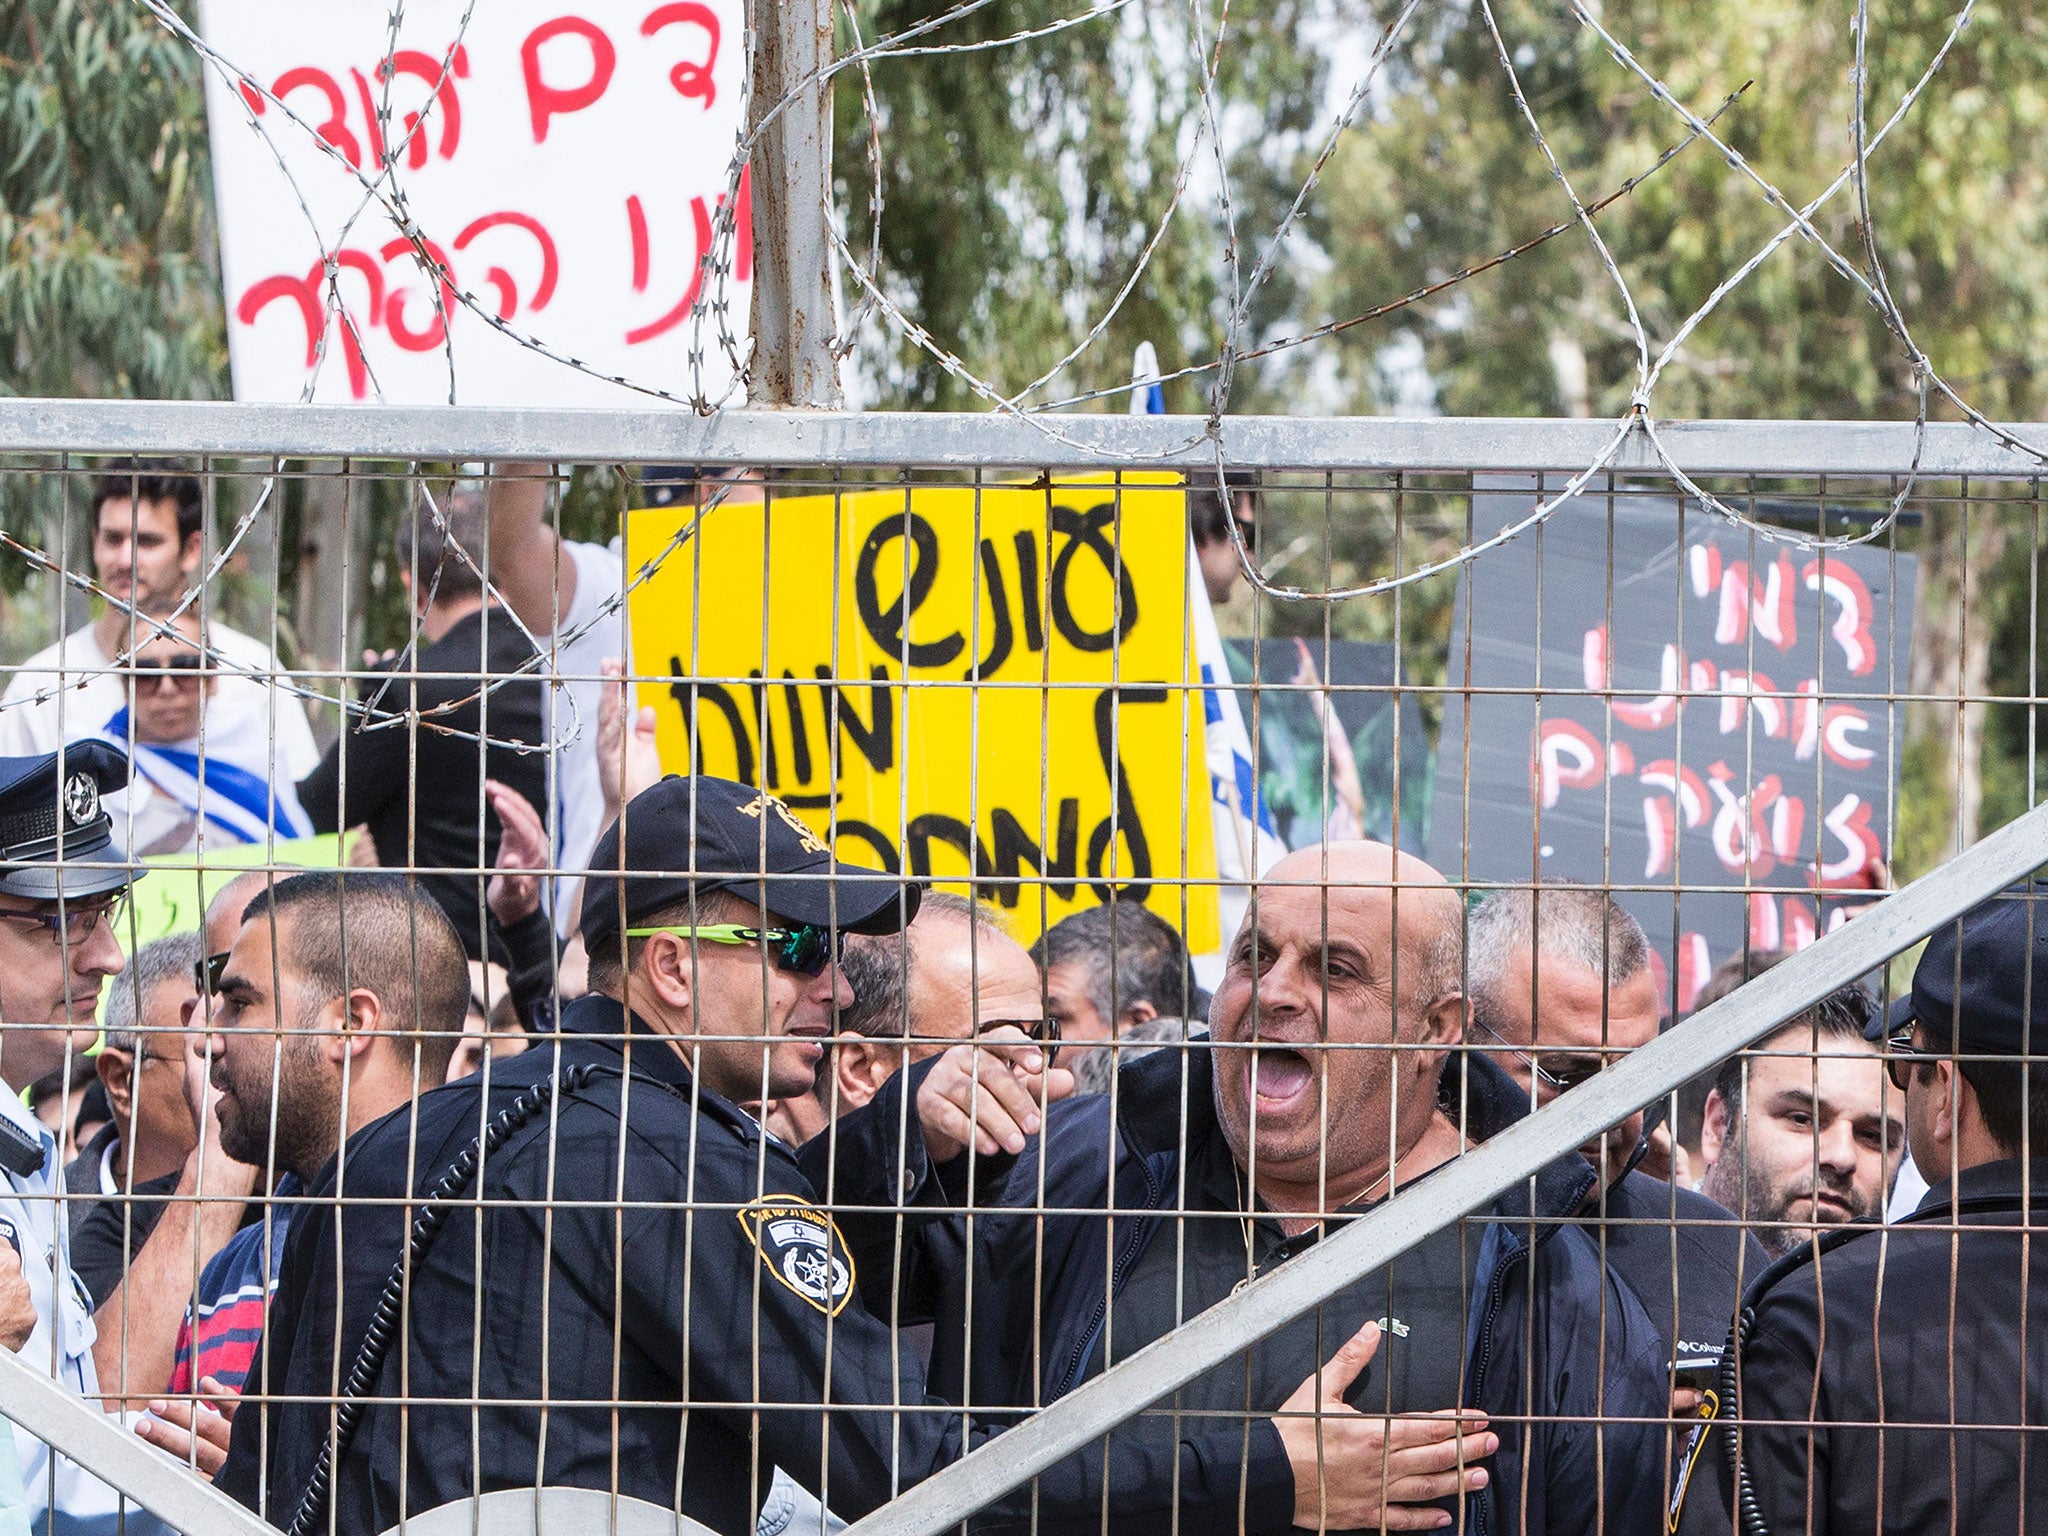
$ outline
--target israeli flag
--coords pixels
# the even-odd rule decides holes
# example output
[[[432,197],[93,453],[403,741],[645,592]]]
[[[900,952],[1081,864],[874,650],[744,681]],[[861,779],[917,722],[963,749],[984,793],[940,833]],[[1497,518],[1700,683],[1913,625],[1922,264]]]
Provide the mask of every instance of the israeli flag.
[[[129,709],[124,704],[108,721],[100,735],[129,754],[136,777],[240,843],[265,842],[274,826],[280,840],[313,836],[313,827],[296,798],[295,786],[288,782],[274,787],[266,777],[223,758],[211,741],[203,758],[198,750],[133,741]]]

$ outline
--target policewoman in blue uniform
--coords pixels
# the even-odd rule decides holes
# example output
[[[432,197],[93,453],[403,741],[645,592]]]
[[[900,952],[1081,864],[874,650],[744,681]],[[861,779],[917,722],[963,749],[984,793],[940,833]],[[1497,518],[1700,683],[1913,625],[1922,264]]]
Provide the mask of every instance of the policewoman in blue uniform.
[[[11,1091],[0,1095],[0,1237],[19,1268],[34,1315],[33,1329],[16,1351],[20,1359],[97,1406],[94,1304],[70,1266],[58,1149],[53,1137],[21,1103],[20,1091],[91,1043],[100,988],[124,967],[117,931],[132,871],[118,859],[101,797],[127,786],[129,760],[110,745],[82,741],[48,757],[0,759],[0,1076]],[[20,1476],[17,1490],[0,1453],[0,1511],[18,1495],[32,1531],[64,1536],[160,1532],[160,1523],[69,1459],[56,1455],[18,1426],[6,1425]],[[6,1293],[6,1259],[0,1259],[0,1298]]]
[[[842,932],[893,933],[917,910],[920,888],[876,871],[844,867],[781,801],[737,782],[670,777],[633,799],[596,845],[582,913],[593,991],[563,1010],[561,1033],[357,1132],[294,1222],[266,1335],[217,1485],[292,1532],[375,1532],[480,1494],[533,1504],[532,1488],[598,1490],[748,1536],[778,1467],[846,1519],[863,1515],[985,1440],[995,1429],[928,1395],[917,1357],[858,1298],[859,1277],[823,1184],[739,1105],[808,1091],[849,990],[836,962]],[[906,1214],[964,1199],[968,1143],[1016,1152],[1040,1125],[1034,1096],[1050,1067],[1020,1031],[922,1061],[907,1075],[900,1191]],[[1120,1463],[1114,1528],[1192,1536],[1239,1531],[1244,1424],[1193,1420],[1145,1478]],[[1378,1425],[1334,1402],[1324,1421],[1290,1420],[1293,1486],[1243,1512],[1244,1531],[1378,1524]],[[1099,1445],[1054,1466],[985,1517],[1042,1533],[1102,1531],[1106,1462]],[[1339,1393],[1363,1361],[1325,1375]]]

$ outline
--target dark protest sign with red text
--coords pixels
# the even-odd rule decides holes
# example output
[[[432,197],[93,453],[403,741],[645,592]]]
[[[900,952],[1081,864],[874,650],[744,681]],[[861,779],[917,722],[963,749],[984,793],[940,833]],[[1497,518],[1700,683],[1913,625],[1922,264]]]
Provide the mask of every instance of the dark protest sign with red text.
[[[406,0],[394,41],[389,0],[201,0],[203,38],[243,80],[209,69],[207,87],[233,377],[238,400],[298,401],[317,368],[317,401],[448,402],[474,405],[624,404],[650,399],[543,357],[523,337],[606,375],[718,400],[735,375],[729,350],[745,352],[752,257],[748,188],[739,188],[722,283],[702,259],[713,248],[739,134],[744,57],[742,0],[416,0]],[[708,315],[700,330],[689,317],[698,298],[722,303],[734,339],[728,349]],[[366,186],[388,164],[392,176],[374,197]]]
[[[1539,527],[1472,561],[1458,595],[1446,685],[1480,692],[1447,695],[1435,775],[1430,860],[1450,878],[1483,884],[1559,878],[1617,887],[1616,898],[1643,923],[1681,1013],[1717,962],[1742,949],[1798,948],[1844,916],[1847,892],[1877,879],[1888,854],[1904,714],[1884,697],[1906,689],[1917,562],[1877,544],[1826,552],[1763,538],[1669,492],[1577,497]],[[1532,477],[1480,477],[1473,500],[1475,541],[1526,517],[1537,500]],[[1470,698],[1469,791],[1465,699]]]

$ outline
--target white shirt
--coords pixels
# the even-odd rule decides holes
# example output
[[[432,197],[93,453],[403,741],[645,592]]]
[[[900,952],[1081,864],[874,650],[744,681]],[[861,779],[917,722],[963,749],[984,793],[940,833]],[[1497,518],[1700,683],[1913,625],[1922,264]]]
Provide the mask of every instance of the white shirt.
[[[314,769],[320,758],[299,697],[270,681],[279,666],[270,647],[217,622],[208,628],[210,647],[237,670],[217,672],[205,713],[205,749],[277,785],[292,785]],[[87,624],[16,669],[0,698],[0,756],[43,756],[66,744],[98,735],[128,702],[127,678],[116,671]],[[116,819],[115,837],[125,856],[190,850],[199,845],[201,829],[183,808],[139,778],[127,791],[107,799],[107,809]],[[178,839],[177,828],[190,825],[190,836]]]
[[[4,1085],[0,1085],[0,1115],[35,1138],[45,1152],[42,1168],[24,1177],[0,1170],[0,1238],[17,1248],[37,1317],[36,1327],[17,1355],[96,1408],[99,1386],[92,1351],[97,1335],[89,1296],[71,1269],[56,1146],[51,1135]],[[12,1434],[31,1531],[59,1536],[156,1536],[167,1531],[161,1522],[67,1458],[53,1455],[48,1446],[18,1428]],[[54,1460],[54,1522],[49,1520]]]
[[[574,597],[555,634],[535,634],[556,687],[550,689],[547,738],[554,747],[555,851],[558,868],[585,870],[602,829],[603,805],[596,748],[598,715],[603,688],[599,665],[607,658],[620,658],[631,673],[626,604],[599,619],[599,611],[622,594],[621,555],[617,539],[610,546],[563,540],[562,549],[577,571]],[[556,883],[557,929],[565,935],[580,876],[566,876]]]

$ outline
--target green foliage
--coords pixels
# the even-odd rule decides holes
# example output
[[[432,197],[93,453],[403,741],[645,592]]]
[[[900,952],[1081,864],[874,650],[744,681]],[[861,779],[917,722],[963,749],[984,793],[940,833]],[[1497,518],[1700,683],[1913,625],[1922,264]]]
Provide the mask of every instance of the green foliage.
[[[1132,10],[1002,49],[872,62],[882,195],[881,287],[978,376],[1018,391],[1079,343],[1135,269],[1165,210],[1199,118],[1197,61],[1186,53],[1183,17]],[[1167,371],[1215,354],[1224,243],[1211,213],[1212,195],[1185,200],[1146,274],[1102,337],[1054,388],[1055,397],[1126,382],[1135,343],[1152,340]],[[1245,0],[1229,7],[1218,90],[1232,106],[1230,132],[1243,174],[1257,176],[1263,149],[1300,133],[1321,99],[1322,64],[1301,31],[1322,10],[1317,0]],[[837,84],[835,166],[852,245],[865,256],[871,236],[872,151],[860,76],[848,71]],[[926,409],[978,408],[980,399],[927,354],[892,333],[869,357],[886,406]],[[967,45],[1042,27],[1075,10],[1066,0],[998,0],[918,42]],[[946,8],[945,0],[859,0],[863,40],[900,32]],[[1206,381],[1170,385],[1169,409],[1201,409]],[[1213,149],[1204,143],[1196,162],[1198,178],[1214,185]],[[848,278],[848,309],[862,298]]]
[[[196,58],[138,5],[86,0],[13,0],[0,11],[0,390],[19,395],[209,397],[225,393],[226,365],[200,76]]]

